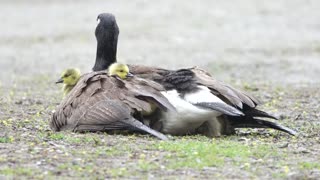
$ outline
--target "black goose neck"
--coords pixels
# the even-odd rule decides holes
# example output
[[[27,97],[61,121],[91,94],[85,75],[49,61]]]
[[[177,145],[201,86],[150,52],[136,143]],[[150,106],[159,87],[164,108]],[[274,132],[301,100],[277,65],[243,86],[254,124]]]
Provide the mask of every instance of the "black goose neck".
[[[93,71],[99,71],[108,69],[108,67],[112,64],[116,62],[117,58],[116,59],[117,51],[117,42],[113,42],[109,40],[105,40],[105,42],[99,42],[98,40],[97,46],[96,59],[95,64],[93,68]]]
[[[111,23],[103,23],[99,22],[101,23],[97,26],[95,33],[97,41],[97,45],[96,58],[95,64],[93,68],[93,71],[99,71],[108,69],[109,66],[117,61],[117,45],[118,41],[119,29],[116,23],[117,22]]]

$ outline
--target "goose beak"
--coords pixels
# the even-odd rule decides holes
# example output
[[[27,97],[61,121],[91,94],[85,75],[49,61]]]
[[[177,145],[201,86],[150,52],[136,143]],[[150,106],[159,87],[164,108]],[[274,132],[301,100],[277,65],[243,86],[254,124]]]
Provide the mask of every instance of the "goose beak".
[[[135,76],[133,74],[129,72],[126,76],[127,78]]]
[[[63,83],[63,79],[61,78],[59,79],[55,82],[56,84],[61,83]]]

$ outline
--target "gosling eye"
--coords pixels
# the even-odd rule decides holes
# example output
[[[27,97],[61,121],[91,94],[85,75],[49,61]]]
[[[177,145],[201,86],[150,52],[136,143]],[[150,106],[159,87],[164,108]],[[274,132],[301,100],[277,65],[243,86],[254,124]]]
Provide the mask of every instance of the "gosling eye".
[[[124,72],[124,70],[120,70],[120,72]]]

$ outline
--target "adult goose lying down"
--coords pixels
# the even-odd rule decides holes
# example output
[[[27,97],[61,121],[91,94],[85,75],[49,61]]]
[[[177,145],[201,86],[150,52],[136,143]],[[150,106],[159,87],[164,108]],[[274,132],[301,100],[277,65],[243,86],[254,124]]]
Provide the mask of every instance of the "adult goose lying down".
[[[157,118],[156,123],[150,123],[151,127],[162,132],[176,135],[195,134],[199,133],[209,136],[216,136],[234,133],[236,128],[271,128],[295,135],[295,131],[274,122],[261,119],[262,118],[276,119],[275,117],[267,113],[256,108],[259,103],[257,99],[252,96],[215,79],[207,72],[197,67],[185,69],[173,70],[161,69],[161,68],[136,65],[128,65],[132,74],[141,78],[154,81],[161,84],[165,90],[161,92],[170,102],[176,108],[176,112],[161,113]],[[97,41],[97,49],[96,60],[92,71],[99,71],[107,69],[112,63],[116,62],[117,46],[119,30],[115,17],[111,14],[107,13],[103,13],[98,16],[99,23],[96,28],[95,33]]]
[[[129,72],[116,72],[116,75],[108,75],[107,72],[102,71],[98,72],[93,72],[82,75],[78,82],[68,94],[64,98],[53,114],[50,123],[51,129],[55,131],[69,130],[77,132],[90,131],[129,130],[147,132],[163,140],[167,139],[165,135],[152,129],[138,121],[136,118],[141,118],[143,112],[149,112],[153,110],[153,106],[155,106],[163,111],[175,111],[175,109],[160,92],[164,90],[162,86],[152,81],[150,82],[146,80],[132,77],[127,80],[123,80],[124,76],[120,73],[126,73],[126,77]],[[62,81],[69,78],[63,74],[62,77]]]

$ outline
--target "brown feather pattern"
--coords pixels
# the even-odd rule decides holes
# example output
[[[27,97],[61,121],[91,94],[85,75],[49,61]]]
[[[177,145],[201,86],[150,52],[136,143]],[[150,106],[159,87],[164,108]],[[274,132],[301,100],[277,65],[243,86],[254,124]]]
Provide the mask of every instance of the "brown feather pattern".
[[[163,139],[164,136],[140,123],[132,117],[133,113],[152,110],[148,99],[154,100],[163,107],[167,109],[174,110],[174,108],[168,101],[159,91],[162,86],[152,82],[150,86],[146,80],[141,80],[138,78],[134,78],[127,80],[123,80],[113,77],[108,76],[105,72],[91,72],[82,76],[77,84],[67,96],[62,101],[52,116],[50,123],[50,127],[55,131],[66,130],[71,130],[76,131],[81,130],[94,131],[104,129],[104,130],[113,129],[139,129],[151,133],[156,136]]]
[[[172,88],[179,89],[178,85],[171,85],[174,83],[183,86],[179,88],[182,89],[186,89],[190,87],[192,88],[196,85],[203,85],[208,87],[212,92],[223,100],[225,100],[225,102],[238,107],[241,109],[243,108],[243,103],[251,107],[255,107],[260,103],[257,99],[250,95],[234,88],[224,83],[219,81],[214,78],[207,72],[202,69],[195,67],[187,69],[182,69],[174,71],[164,69],[145,66],[137,65],[129,65],[130,71],[131,73],[136,75],[139,77],[159,82],[161,84],[168,90]],[[181,75],[181,73],[182,72],[185,74]],[[171,84],[169,83],[173,81]]]
[[[130,71],[137,76],[143,78],[155,81],[164,86],[166,90],[176,89],[182,95],[186,92],[191,92],[197,89],[197,85],[205,86],[210,89],[212,93],[228,104],[236,107],[243,112],[244,116],[235,117],[224,115],[218,118],[218,122],[211,127],[207,122],[200,126],[198,132],[199,133],[210,136],[214,135],[215,136],[225,134],[234,133],[236,128],[242,127],[261,128],[273,128],[288,133],[292,135],[296,134],[295,131],[288,128],[272,122],[255,119],[255,117],[262,117],[276,119],[276,118],[263,111],[256,109],[256,106],[261,102],[252,96],[215,79],[207,72],[197,67],[186,69],[175,70],[175,71],[151,67],[135,65],[129,65]],[[247,119],[252,119],[248,124]],[[264,122],[263,126],[259,123]]]

